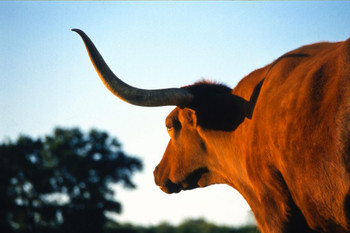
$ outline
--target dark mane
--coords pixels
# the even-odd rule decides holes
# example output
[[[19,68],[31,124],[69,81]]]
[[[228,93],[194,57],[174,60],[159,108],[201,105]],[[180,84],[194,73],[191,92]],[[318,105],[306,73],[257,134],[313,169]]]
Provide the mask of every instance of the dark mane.
[[[233,131],[244,119],[247,116],[248,102],[238,96],[232,94],[232,89],[226,85],[206,80],[202,80],[192,85],[184,87],[195,96],[192,104],[186,107],[193,109],[196,113],[198,125],[205,129],[212,129],[226,131]]]

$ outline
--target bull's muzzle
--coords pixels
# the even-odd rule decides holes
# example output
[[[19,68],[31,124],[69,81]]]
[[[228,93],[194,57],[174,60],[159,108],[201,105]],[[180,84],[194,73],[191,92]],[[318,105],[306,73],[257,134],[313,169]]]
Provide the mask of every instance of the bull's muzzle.
[[[209,173],[209,169],[205,167],[197,169],[190,173],[189,174],[184,180],[178,183],[174,183],[173,181],[168,178],[163,178],[160,174],[158,167],[154,170],[154,176],[156,185],[160,187],[161,190],[169,194],[173,193],[177,193],[181,191],[182,190],[190,190],[199,187],[198,182],[201,178],[203,174]]]

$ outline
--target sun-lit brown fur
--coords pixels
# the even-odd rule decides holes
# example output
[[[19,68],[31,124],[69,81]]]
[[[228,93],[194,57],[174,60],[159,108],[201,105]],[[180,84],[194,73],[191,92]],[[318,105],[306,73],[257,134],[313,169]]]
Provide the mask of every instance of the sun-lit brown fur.
[[[162,160],[155,170],[155,182],[166,192],[170,193],[218,183],[225,183],[237,189],[247,201],[254,213],[260,230],[264,233],[299,232],[350,232],[350,40],[344,42],[332,43],[319,43],[305,46],[290,52],[266,67],[256,70],[247,76],[232,90],[228,92],[226,87],[217,84],[201,83],[187,87],[197,98],[191,106],[175,108],[165,120],[171,138]]]

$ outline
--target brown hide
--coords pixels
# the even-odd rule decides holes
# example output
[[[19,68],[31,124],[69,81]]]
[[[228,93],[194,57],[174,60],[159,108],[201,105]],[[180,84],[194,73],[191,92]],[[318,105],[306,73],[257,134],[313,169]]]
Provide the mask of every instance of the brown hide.
[[[243,79],[234,90],[228,91],[226,87],[217,84],[201,83],[186,87],[197,99],[185,108],[177,107],[165,120],[171,139],[162,160],[154,172],[156,184],[165,192],[171,193],[217,183],[225,183],[237,189],[244,197],[252,208],[262,233],[299,232],[350,232],[350,194],[349,190],[350,158],[350,89],[350,41],[335,43],[321,43],[305,46],[288,53],[269,65],[253,72]]]

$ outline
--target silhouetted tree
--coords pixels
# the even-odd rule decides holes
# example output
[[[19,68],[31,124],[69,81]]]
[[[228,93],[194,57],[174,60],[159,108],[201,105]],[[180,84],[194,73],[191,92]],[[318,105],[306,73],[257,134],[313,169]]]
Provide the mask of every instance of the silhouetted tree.
[[[52,135],[38,139],[22,136],[15,142],[8,141],[0,144],[0,232],[103,232],[107,219],[104,212],[109,211],[117,213],[121,213],[121,205],[114,197],[114,192],[109,184],[120,183],[129,188],[134,188],[135,186],[131,179],[132,174],[142,168],[142,164],[139,159],[126,155],[122,150],[120,144],[115,138],[111,138],[107,133],[92,129],[88,134],[84,134],[78,128],[70,129],[57,128]]]

